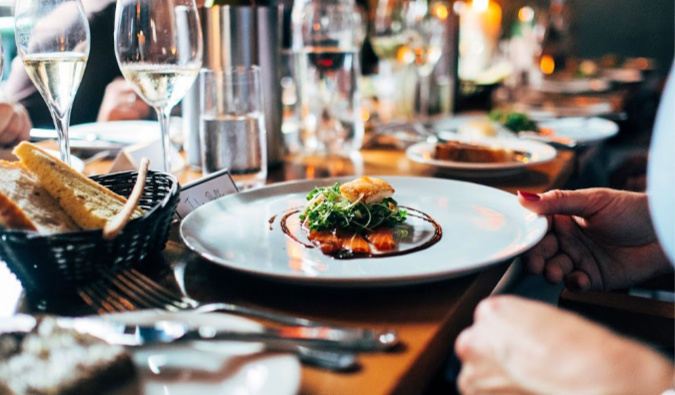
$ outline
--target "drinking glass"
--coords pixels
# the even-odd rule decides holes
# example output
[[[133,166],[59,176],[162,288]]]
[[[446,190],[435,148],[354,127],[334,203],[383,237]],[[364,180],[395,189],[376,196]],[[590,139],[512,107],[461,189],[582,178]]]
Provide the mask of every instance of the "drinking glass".
[[[117,0],[114,37],[116,57],[123,75],[133,86],[141,98],[156,110],[160,124],[165,172],[171,172],[169,127],[171,110],[183,97],[195,81],[202,64],[202,36],[196,4],[193,0]]]
[[[200,114],[200,137],[202,164],[202,170],[205,175],[223,169],[227,169],[240,190],[264,185],[267,177],[267,141],[263,94],[262,89],[260,68],[256,66],[245,67],[240,66],[221,70],[203,69],[200,74],[200,91],[202,95]]]
[[[70,150],[68,132],[72,103],[82,78],[89,54],[90,44],[90,34],[88,22],[80,0],[17,0],[15,12],[15,38],[19,55],[23,62],[27,72],[48,106],[56,127],[61,160],[70,165]]]
[[[446,22],[450,8],[448,2],[441,0],[379,0],[376,7],[375,14],[370,34],[371,43],[375,52],[383,63],[381,67],[387,72],[391,69],[396,70],[409,65],[414,65],[419,81],[419,116],[423,118],[428,117],[428,102],[430,91],[430,76],[441,57],[446,30]]]
[[[419,78],[419,115],[424,122],[429,114],[428,104],[430,92],[430,77],[442,54],[443,43],[446,35],[446,21],[451,10],[448,4],[443,1],[409,0],[406,8],[406,25],[408,29],[408,40],[402,49],[403,57],[411,58]]]
[[[362,35],[358,17],[355,17],[355,5],[353,0],[297,0],[294,5],[292,13],[293,27],[293,40],[292,44],[295,57],[296,77],[298,89],[300,120],[299,134],[301,146],[305,153],[332,154],[348,154],[361,148],[364,130],[358,86],[360,71],[358,61],[358,46]]]

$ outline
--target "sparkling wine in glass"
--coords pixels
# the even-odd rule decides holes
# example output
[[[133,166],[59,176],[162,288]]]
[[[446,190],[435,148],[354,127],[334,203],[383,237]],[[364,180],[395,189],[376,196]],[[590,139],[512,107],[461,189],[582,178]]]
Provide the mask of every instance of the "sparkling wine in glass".
[[[133,86],[142,99],[156,110],[160,122],[165,171],[171,171],[169,122],[171,110],[183,97],[195,81],[202,64],[202,36],[197,9],[194,0],[117,0],[114,37],[116,57],[123,75]]]
[[[48,106],[54,121],[58,134],[58,140],[61,160],[70,165],[70,150],[68,132],[72,103],[82,78],[89,54],[90,34],[88,23],[81,0],[17,0],[15,12],[15,37],[18,51],[27,72]]]

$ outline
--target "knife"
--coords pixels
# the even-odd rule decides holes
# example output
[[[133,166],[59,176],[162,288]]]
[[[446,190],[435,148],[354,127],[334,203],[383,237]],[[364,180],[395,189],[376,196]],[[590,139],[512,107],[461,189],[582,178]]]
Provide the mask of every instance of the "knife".
[[[395,331],[375,331],[357,334],[330,327],[310,327],[282,326],[274,328],[264,328],[258,331],[225,330],[206,325],[192,327],[184,322],[164,320],[148,325],[136,325],[99,317],[95,318],[60,318],[57,323],[64,328],[69,328],[98,337],[112,344],[131,346],[139,346],[205,340],[219,340],[253,342],[260,342],[278,349],[288,345],[334,350],[372,352],[390,350],[400,342]]]

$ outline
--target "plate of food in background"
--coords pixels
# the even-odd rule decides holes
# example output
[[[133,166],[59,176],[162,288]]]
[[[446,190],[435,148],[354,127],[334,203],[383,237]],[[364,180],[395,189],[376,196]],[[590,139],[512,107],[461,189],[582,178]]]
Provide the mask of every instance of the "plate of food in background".
[[[555,158],[557,150],[549,145],[541,142],[505,137],[466,137],[458,135],[449,135],[443,140],[436,142],[421,142],[408,147],[406,154],[410,160],[435,167],[444,173],[466,178],[484,178],[510,176],[523,172],[529,166],[547,162]]]

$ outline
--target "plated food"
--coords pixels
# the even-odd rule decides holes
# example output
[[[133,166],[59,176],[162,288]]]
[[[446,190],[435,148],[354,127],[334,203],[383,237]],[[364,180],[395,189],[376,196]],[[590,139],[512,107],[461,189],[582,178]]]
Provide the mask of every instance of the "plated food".
[[[299,216],[306,206],[308,193],[317,187],[329,187],[338,182],[342,185],[353,180],[354,176],[348,177],[306,180],[280,183],[249,191],[228,195],[199,207],[184,218],[180,226],[180,236],[187,246],[206,260],[233,270],[277,281],[328,287],[365,287],[392,286],[437,281],[467,274],[491,264],[504,261],[530,247],[543,236],[546,230],[546,220],[523,208],[513,194],[479,184],[442,178],[382,176],[395,190],[394,196],[399,208],[407,211],[405,222],[399,225],[408,231],[408,236],[400,239],[397,251],[341,257],[326,255],[308,239]],[[423,247],[437,236],[436,224],[442,231],[442,235],[432,246]]]
[[[0,225],[10,229],[34,231],[45,234],[101,228],[122,209],[126,199],[79,173],[40,147],[23,141],[12,152],[21,160],[17,162],[0,161],[0,205]],[[144,210],[138,207],[132,215],[133,218],[143,216]]]
[[[129,381],[137,375],[131,357],[122,346],[110,345],[95,337],[60,327],[55,318],[47,317],[36,319],[30,316],[22,316],[24,323],[13,330],[0,332],[0,393],[9,395],[16,394],[86,394],[103,393],[114,387]],[[20,318],[14,317],[14,323]]]
[[[373,252],[385,253],[397,250],[400,238],[407,236],[408,230],[401,226],[406,219],[407,210],[399,208],[397,201],[392,198],[395,191],[389,183],[381,179],[363,176],[358,179],[342,184],[337,182],[331,186],[314,188],[307,197],[308,203],[299,216],[308,239],[325,254],[340,257],[371,254]]]
[[[475,143],[471,143],[456,141],[449,141],[434,144],[434,149],[433,158],[439,160],[443,160],[459,162],[482,163],[494,163],[518,161],[527,161],[527,156],[518,153],[512,149],[506,149],[499,147],[491,147]]]
[[[440,171],[446,174],[466,178],[491,178],[517,175],[526,170],[528,166],[544,163],[554,159],[557,151],[549,145],[542,142],[505,137],[479,138],[470,138],[454,135],[448,135],[447,140],[442,143],[423,142],[412,145],[406,151],[406,156],[412,161],[436,167]]]

